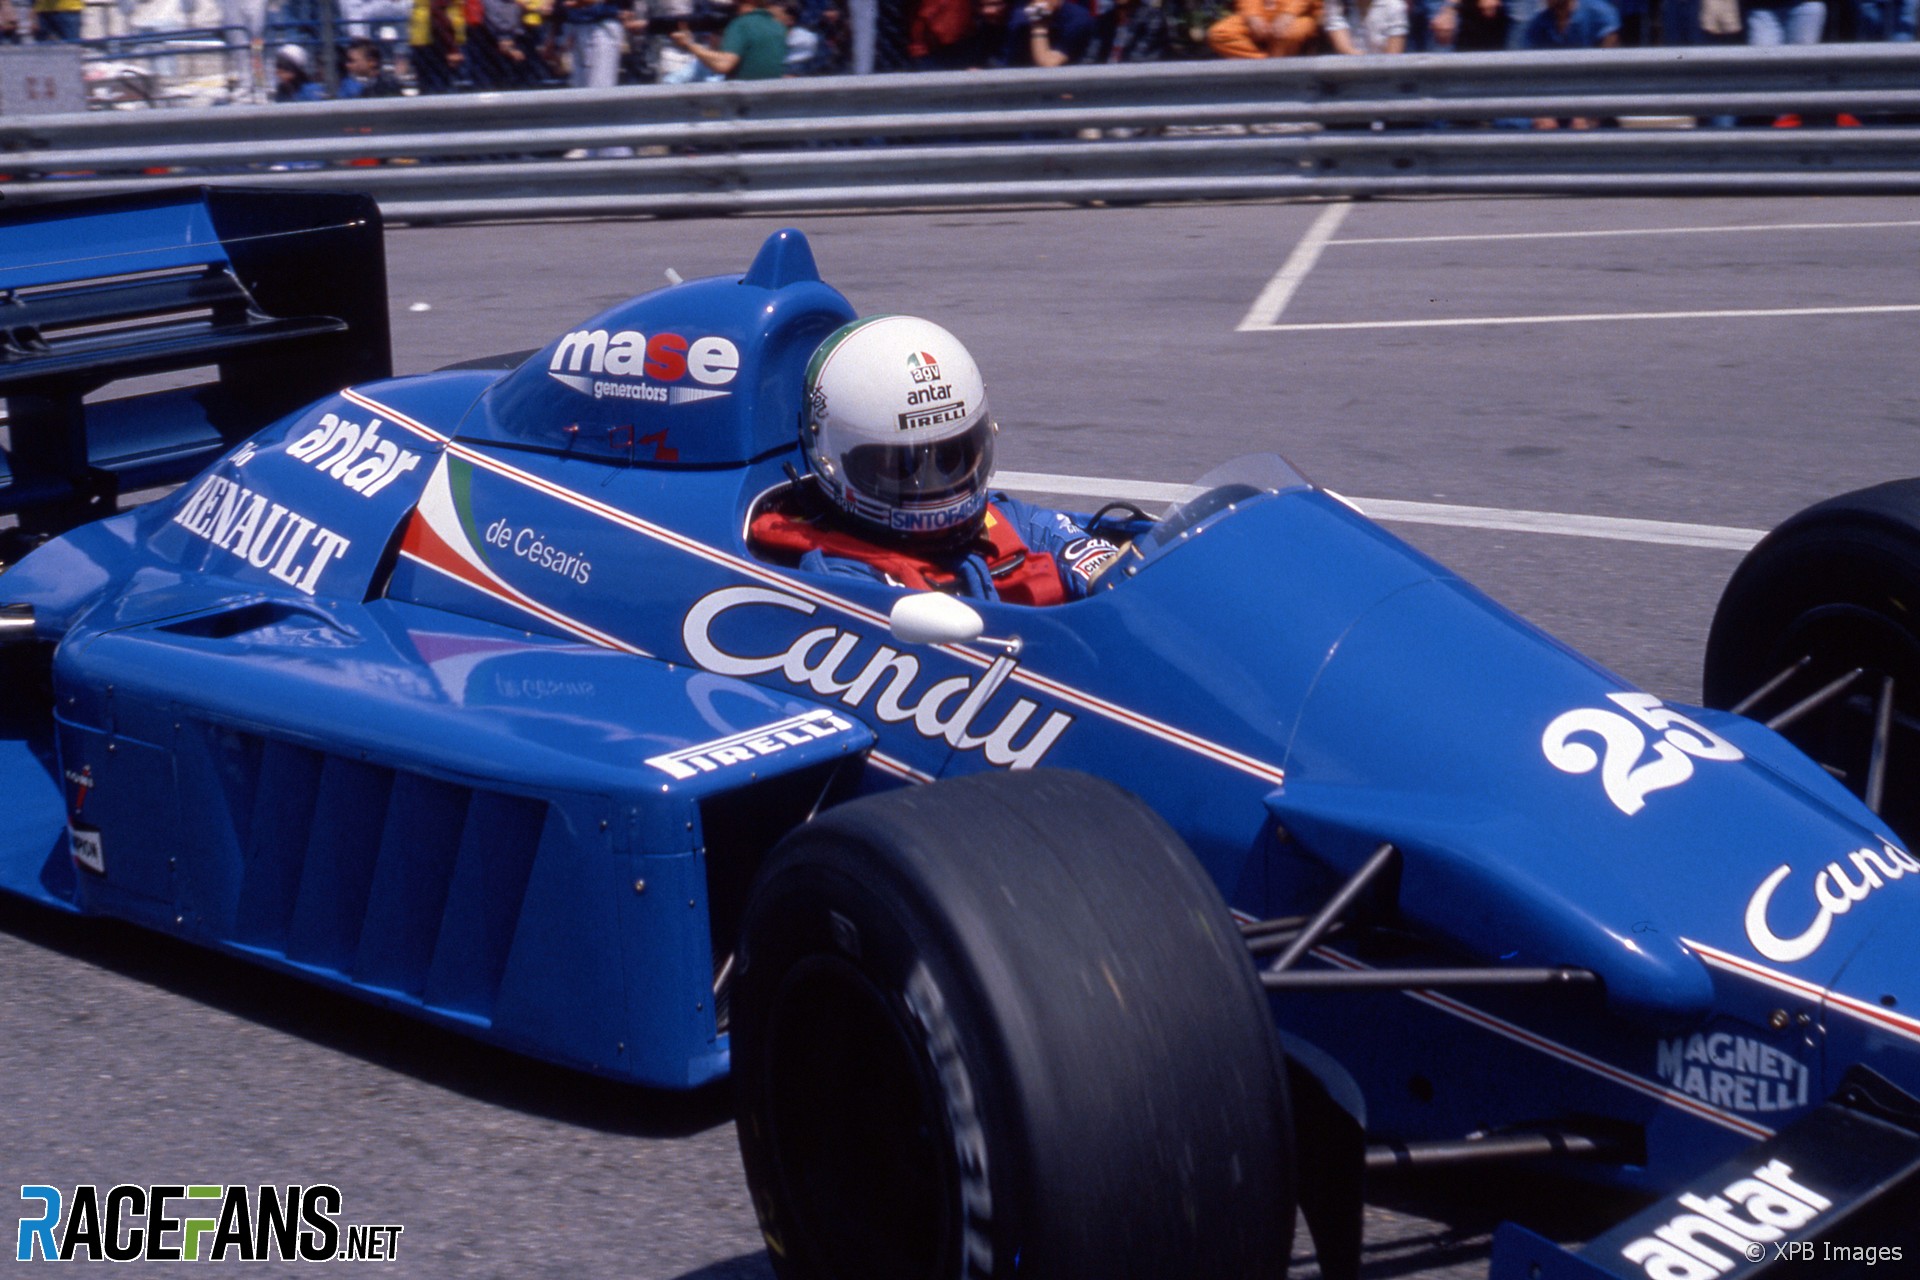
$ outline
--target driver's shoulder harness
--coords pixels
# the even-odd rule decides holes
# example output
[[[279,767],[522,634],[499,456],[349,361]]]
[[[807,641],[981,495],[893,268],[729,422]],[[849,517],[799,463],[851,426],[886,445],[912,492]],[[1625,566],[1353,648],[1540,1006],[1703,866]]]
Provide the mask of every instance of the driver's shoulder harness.
[[[968,576],[960,567],[973,556],[984,562],[993,591],[1004,602],[1027,605],[1062,604],[1068,597],[1053,556],[1028,547],[1010,521],[989,503],[979,534],[962,546],[936,554],[904,547],[880,545],[859,534],[837,526],[830,511],[811,510],[790,491],[767,503],[749,522],[748,539],[756,553],[790,563],[811,552],[861,563],[910,589],[968,594]]]

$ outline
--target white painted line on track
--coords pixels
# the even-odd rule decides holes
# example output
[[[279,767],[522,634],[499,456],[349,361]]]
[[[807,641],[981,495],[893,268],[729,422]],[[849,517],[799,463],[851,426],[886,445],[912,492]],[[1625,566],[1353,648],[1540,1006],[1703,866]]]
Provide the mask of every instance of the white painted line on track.
[[[1745,551],[1759,541],[1765,530],[1628,518],[1516,510],[1398,500],[1341,497],[1371,519],[1393,522],[1592,538],[1694,548]],[[998,486],[1021,492],[1155,502],[1180,502],[1202,492],[1195,486],[1130,479],[1059,475],[999,470],[993,479]]]
[[[1351,500],[1368,517],[1379,520],[1517,532],[1539,533],[1687,547],[1747,551],[1764,536],[1765,530],[1628,518],[1540,512],[1362,498]]]
[[[1271,329],[1299,286],[1312,269],[1335,231],[1351,210],[1350,202],[1342,201],[1327,206],[1310,226],[1287,259],[1257,297],[1237,327],[1241,332]]]
[[[1433,235],[1417,236],[1339,238],[1328,242],[1330,246],[1446,243],[1486,241],[1512,241],[1701,234],[1874,229],[1920,228],[1920,220],[1888,220],[1882,221],[1770,224],[1751,224],[1675,227]]]
[[[1372,321],[1322,322],[1252,325],[1243,320],[1238,331],[1294,332],[1499,326],[1653,320],[1759,318],[1864,315],[1920,312],[1920,304],[1888,304],[1856,306],[1563,314],[1522,316],[1470,317]]]

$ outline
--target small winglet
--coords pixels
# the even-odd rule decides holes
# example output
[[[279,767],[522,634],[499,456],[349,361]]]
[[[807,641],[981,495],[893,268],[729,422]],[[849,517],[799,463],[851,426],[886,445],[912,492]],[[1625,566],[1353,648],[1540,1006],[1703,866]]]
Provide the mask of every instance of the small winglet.
[[[821,281],[807,237],[797,229],[786,228],[769,235],[740,283],[770,289],[778,289],[794,283]]]

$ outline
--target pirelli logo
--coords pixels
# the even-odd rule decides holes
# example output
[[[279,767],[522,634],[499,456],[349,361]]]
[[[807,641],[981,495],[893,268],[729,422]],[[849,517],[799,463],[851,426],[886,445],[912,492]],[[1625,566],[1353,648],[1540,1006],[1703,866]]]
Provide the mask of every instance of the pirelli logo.
[[[851,721],[829,710],[820,709],[719,739],[648,758],[646,763],[679,780],[685,780],[771,755],[852,730],[854,726]]]
[[[941,407],[911,410],[898,415],[899,430],[920,430],[964,419],[968,412],[967,404],[962,401]]]

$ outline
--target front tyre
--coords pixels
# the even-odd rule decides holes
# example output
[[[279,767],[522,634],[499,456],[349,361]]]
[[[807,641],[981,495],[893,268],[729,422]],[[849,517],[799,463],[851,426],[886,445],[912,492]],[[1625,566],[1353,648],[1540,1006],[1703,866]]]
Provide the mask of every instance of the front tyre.
[[[1702,698],[1711,707],[1736,707],[1777,680],[1779,685],[1745,710],[1759,720],[1778,716],[1855,670],[1860,671],[1841,692],[1780,728],[1784,735],[1870,803],[1909,845],[1920,836],[1920,480],[1901,480],[1829,499],[1790,518],[1751,551],[1730,580],[1714,617],[1706,652]]]
[[[976,776],[852,801],[796,831],[770,855],[745,908],[732,1010],[732,1051],[740,1138],[749,1184],[776,1272],[785,1280],[976,1280],[1011,1276],[1228,1280],[1284,1274],[1294,1221],[1290,1128],[1282,1058],[1249,956],[1215,889],[1176,835],[1132,795],[1082,774],[1037,771]]]

